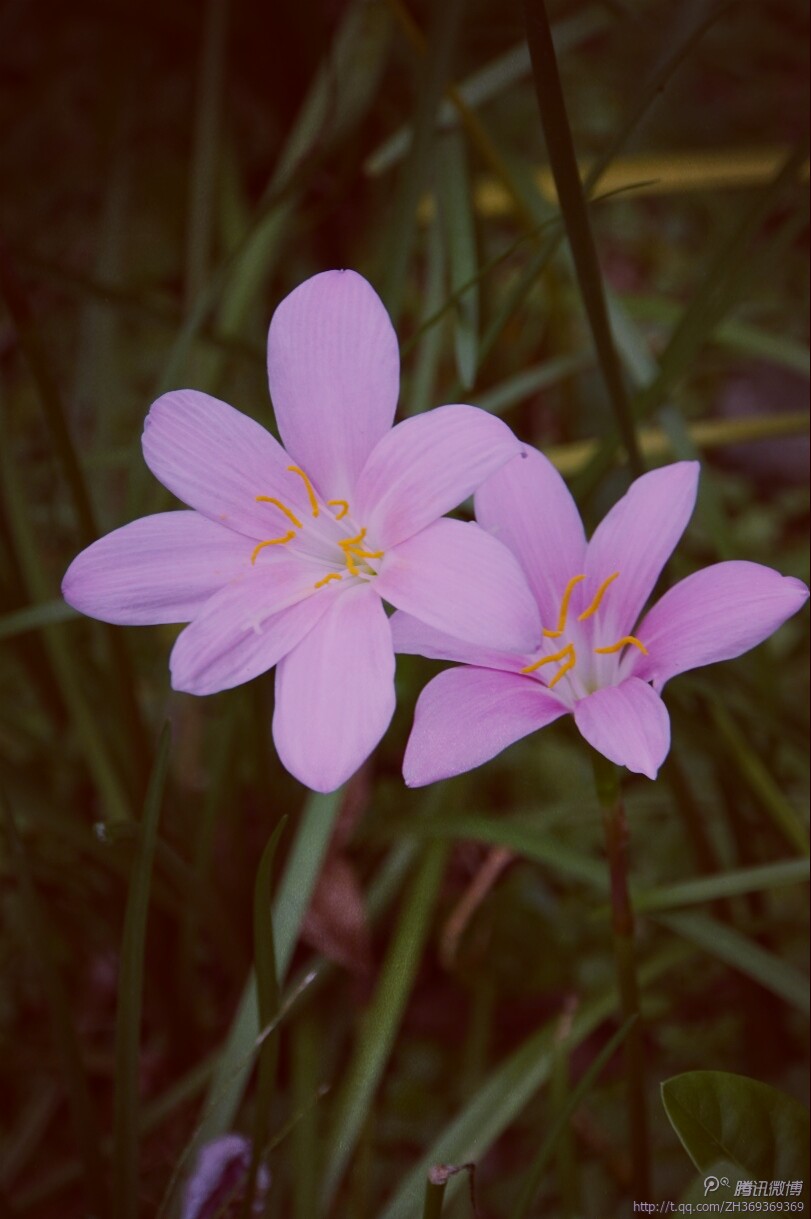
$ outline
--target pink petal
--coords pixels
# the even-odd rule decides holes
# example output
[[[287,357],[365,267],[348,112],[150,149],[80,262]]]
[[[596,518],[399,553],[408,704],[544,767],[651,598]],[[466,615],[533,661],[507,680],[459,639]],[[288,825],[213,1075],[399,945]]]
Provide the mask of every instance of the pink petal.
[[[518,564],[512,553],[475,524],[442,518],[388,552],[381,571],[375,581],[375,589],[385,600],[444,632],[491,649],[530,653],[540,643],[540,626],[537,608]]]
[[[510,548],[519,560],[538,603],[544,627],[554,627],[558,618],[563,593],[570,579],[583,571],[586,546],[585,534],[579,512],[564,481],[548,459],[531,446],[524,446],[520,454],[502,467],[480,487],[475,496],[476,517],[480,525]]]
[[[448,660],[464,664],[516,673],[531,660],[528,655],[494,650],[458,638],[431,626],[410,614],[397,610],[390,619],[393,640],[396,653],[418,655],[432,659]]]
[[[374,445],[391,428],[399,392],[399,355],[396,336],[384,306],[368,282],[352,270],[332,270],[309,278],[282,301],[272,318],[268,338],[268,376],[277,422],[284,445],[325,497],[350,498],[357,476]]]
[[[446,405],[401,422],[379,442],[369,457],[358,481],[352,506],[356,518],[368,526],[378,545],[387,548],[410,537],[461,503],[487,478],[519,451],[519,444],[509,428],[500,420],[475,407],[463,405]]]
[[[302,478],[288,471],[291,460],[275,439],[260,424],[221,401],[193,389],[169,392],[153,403],[145,422],[142,441],[145,460],[156,477],[178,498],[205,515],[251,538],[261,539],[285,532],[289,522],[274,506],[255,502],[258,495],[274,496],[284,501],[300,518],[310,510]]]
[[[97,540],[74,559],[63,578],[62,590],[65,600],[78,611],[110,623],[143,625],[188,622],[200,611],[207,600],[221,587],[249,566],[251,546],[242,536],[190,510],[157,514],[136,520]]]
[[[355,772],[376,746],[389,725],[395,706],[394,675],[395,662],[388,619],[377,594],[368,584],[348,589],[336,597],[328,615],[278,665],[276,679],[276,704],[272,730],[279,757],[287,769],[308,787],[324,793],[336,789]]]
[[[634,676],[618,685],[602,688],[576,703],[574,714],[577,726],[587,742],[611,761],[654,779],[669,750],[670,740],[670,726],[668,713],[660,697],[649,685]]]
[[[690,669],[736,657],[757,645],[779,628],[785,620],[799,610],[808,598],[808,589],[800,580],[787,577],[768,567],[746,561],[728,561],[708,567],[685,578],[664,594],[643,620],[638,629],[640,638],[648,649],[648,656],[637,653],[634,674],[646,680],[655,680],[658,688],[673,676]]]
[[[413,728],[407,746],[403,766],[404,780],[409,787],[417,787],[466,772],[494,757],[509,745],[565,714],[567,708],[534,681],[520,675],[464,666],[447,670],[428,683],[417,701]]]
[[[206,695],[241,684],[270,669],[306,635],[330,607],[338,592],[332,588],[313,590],[320,569],[300,559],[285,557],[263,567],[249,570],[244,577],[228,585],[207,601],[199,616],[178,636],[169,661],[173,688],[197,695]]]
[[[687,525],[695,503],[699,470],[698,462],[680,462],[649,472],[634,482],[627,493],[612,509],[597,528],[587,548],[585,567],[587,578],[577,589],[573,607],[577,613],[590,604],[601,584],[616,571],[620,575],[607,589],[599,609],[592,619],[594,632],[610,643],[632,631],[637,619],[652,591],[656,581]]]

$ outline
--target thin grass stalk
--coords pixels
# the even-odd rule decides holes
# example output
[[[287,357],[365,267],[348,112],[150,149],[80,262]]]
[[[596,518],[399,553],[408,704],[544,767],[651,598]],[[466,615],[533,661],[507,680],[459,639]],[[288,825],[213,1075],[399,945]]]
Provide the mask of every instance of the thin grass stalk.
[[[611,331],[602,278],[567,115],[551,32],[543,0],[525,0],[524,6],[528,41],[543,130],[580,289],[606,386],[632,472],[637,476],[645,470],[636,437],[634,421]]]
[[[391,221],[386,233],[385,256],[381,261],[385,269],[381,293],[382,298],[395,324],[401,311],[409,260],[417,221],[417,205],[428,176],[438,108],[449,77],[454,50],[457,42],[466,0],[446,0],[434,8],[430,36],[426,44],[416,111],[412,144],[401,170],[399,188]],[[400,0],[393,0],[391,6],[399,17],[402,12]]]
[[[624,805],[620,792],[617,767],[595,752],[593,758],[597,794],[602,808],[607,858],[609,868],[613,940],[618,990],[623,1021],[634,1020],[625,1045],[625,1063],[628,1113],[628,1131],[631,1156],[633,1197],[642,1200],[651,1197],[650,1156],[645,1071],[635,944],[635,918],[628,885],[628,828]]]
[[[157,839],[158,823],[169,760],[171,733],[167,723],[162,731],[147,792],[141,824],[141,835],[134,864],[124,923],[118,982],[118,1007],[116,1019],[113,1170],[113,1219],[137,1219],[139,1207],[139,1060],[145,944],[153,861]]]
[[[53,934],[36,890],[23,844],[18,832],[11,807],[2,792],[2,805],[13,863],[17,873],[26,926],[34,956],[38,960],[52,1024],[54,1040],[62,1063],[69,1110],[84,1177],[85,1202],[91,1214],[100,1219],[107,1213],[108,1197],[101,1157],[98,1127],[69,1001],[58,967],[53,944]]]
[[[282,817],[269,840],[261,858],[254,889],[253,909],[254,962],[257,981],[257,1002],[259,1026],[262,1030],[276,1024],[279,1015],[280,997],[271,904],[271,893],[273,866],[277,849],[288,818]],[[260,1049],[251,1156],[243,1203],[240,1214],[242,1219],[249,1219],[254,1211],[254,1200],[259,1169],[269,1137],[270,1125],[270,1108],[277,1067],[279,1036],[278,1027],[273,1027],[273,1031],[264,1038]]]
[[[78,526],[81,545],[87,546],[99,537],[91,500],[69,428],[61,392],[55,379],[35,325],[26,293],[9,250],[0,236],[0,290],[5,300],[35,385],[52,439],[56,455],[69,489]],[[111,655],[116,694],[123,712],[131,760],[131,790],[140,794],[139,776],[149,767],[149,753],[143,723],[135,695],[135,672],[122,634],[106,625],[101,628]]]

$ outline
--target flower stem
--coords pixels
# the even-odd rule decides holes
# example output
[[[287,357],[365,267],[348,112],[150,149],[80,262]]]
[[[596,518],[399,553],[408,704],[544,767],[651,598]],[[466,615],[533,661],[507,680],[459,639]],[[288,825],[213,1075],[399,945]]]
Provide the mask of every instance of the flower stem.
[[[623,1021],[636,1016],[626,1039],[625,1052],[629,1135],[631,1146],[632,1180],[634,1198],[646,1201],[650,1196],[649,1143],[643,1042],[636,966],[634,914],[628,887],[628,828],[624,805],[621,795],[617,767],[596,753],[593,758],[596,788],[603,814],[607,858],[609,867],[613,937],[618,987]]]

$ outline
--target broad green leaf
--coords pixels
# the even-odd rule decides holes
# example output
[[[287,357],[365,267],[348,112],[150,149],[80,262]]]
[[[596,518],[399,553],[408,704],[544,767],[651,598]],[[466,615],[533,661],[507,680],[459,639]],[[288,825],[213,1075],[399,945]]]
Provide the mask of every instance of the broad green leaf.
[[[809,1114],[798,1101],[757,1080],[722,1071],[691,1071],[664,1081],[661,1086],[662,1101],[671,1124],[699,1172],[709,1172],[718,1161],[727,1161],[749,1178],[756,1180],[808,1180]]]

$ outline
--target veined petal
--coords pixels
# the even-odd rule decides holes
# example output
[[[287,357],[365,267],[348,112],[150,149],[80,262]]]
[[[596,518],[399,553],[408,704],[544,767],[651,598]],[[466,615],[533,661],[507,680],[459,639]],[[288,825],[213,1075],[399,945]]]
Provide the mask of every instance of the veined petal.
[[[125,525],[94,542],[74,559],[63,578],[62,591],[65,600],[80,612],[103,621],[124,625],[149,625],[191,621],[215,592],[249,566],[250,543],[238,534],[192,511],[175,511],[144,517]]]
[[[395,653],[419,655],[431,659],[447,660],[478,667],[516,673],[530,661],[529,655],[495,650],[460,639],[440,630],[401,610],[397,610],[390,619]]]
[[[670,725],[668,713],[661,699],[651,686],[634,676],[618,685],[604,687],[576,703],[574,713],[577,726],[587,742],[611,761],[654,779],[669,750],[670,740]]]
[[[381,571],[374,582],[377,593],[397,608],[405,610],[441,631],[490,649],[524,653],[537,648],[540,640],[540,623],[537,608],[517,561],[510,551],[475,524],[442,518],[387,552]]]
[[[283,531],[287,524],[284,515],[271,505],[256,503],[257,495],[277,496],[299,514],[309,510],[302,479],[288,471],[291,460],[273,436],[257,422],[222,401],[195,390],[179,390],[165,394],[153,404],[146,419],[142,441],[145,460],[156,477],[181,500],[207,517],[251,538],[261,539]]]
[[[736,657],[757,645],[779,628],[784,621],[800,609],[810,594],[800,580],[784,576],[769,567],[747,561],[727,561],[703,569],[685,578],[664,594],[640,623],[639,634],[648,650],[648,656],[636,654],[633,672],[640,678],[655,681],[658,688],[675,675],[690,669]]]
[[[364,467],[355,490],[353,509],[358,519],[369,525],[369,532],[384,549],[410,537],[461,503],[488,477],[520,450],[519,443],[505,423],[477,408],[465,405],[446,405],[399,423],[376,445]]]
[[[373,750],[387,729],[395,707],[394,674],[395,662],[388,619],[377,594],[368,584],[347,590],[336,597],[327,615],[277,666],[273,736],[280,759],[287,769],[307,786],[322,793],[334,790],[353,774]]]
[[[698,462],[679,462],[650,472],[637,479],[599,525],[587,548],[585,566],[586,579],[576,590],[573,606],[578,612],[588,606],[602,584],[616,571],[619,575],[606,592],[599,610],[591,620],[600,638],[610,642],[632,632],[637,619],[652,591],[656,581],[686,527],[694,508],[699,472]]]
[[[428,683],[417,701],[413,726],[404,757],[403,774],[407,786],[417,787],[466,772],[494,757],[509,745],[565,714],[566,707],[533,680],[517,674],[463,666],[446,670]]]
[[[538,603],[544,627],[552,628],[557,621],[562,598],[568,582],[583,570],[586,540],[579,512],[563,479],[548,459],[532,446],[523,446],[520,454],[504,465],[480,487],[475,496],[476,518],[481,526],[511,549],[520,562]]]
[[[323,496],[349,498],[357,476],[376,443],[391,428],[399,392],[399,356],[397,339],[385,308],[370,284],[353,270],[330,270],[308,279],[285,298],[277,308],[270,325],[267,351],[269,383],[279,431],[288,451],[314,482]]]
[[[314,627],[340,593],[329,588],[314,593],[312,564],[291,557],[280,559],[259,569],[251,570],[242,578],[228,585],[208,600],[198,617],[179,635],[171,654],[170,665],[173,688],[197,695],[206,695],[239,685],[270,669]]]

